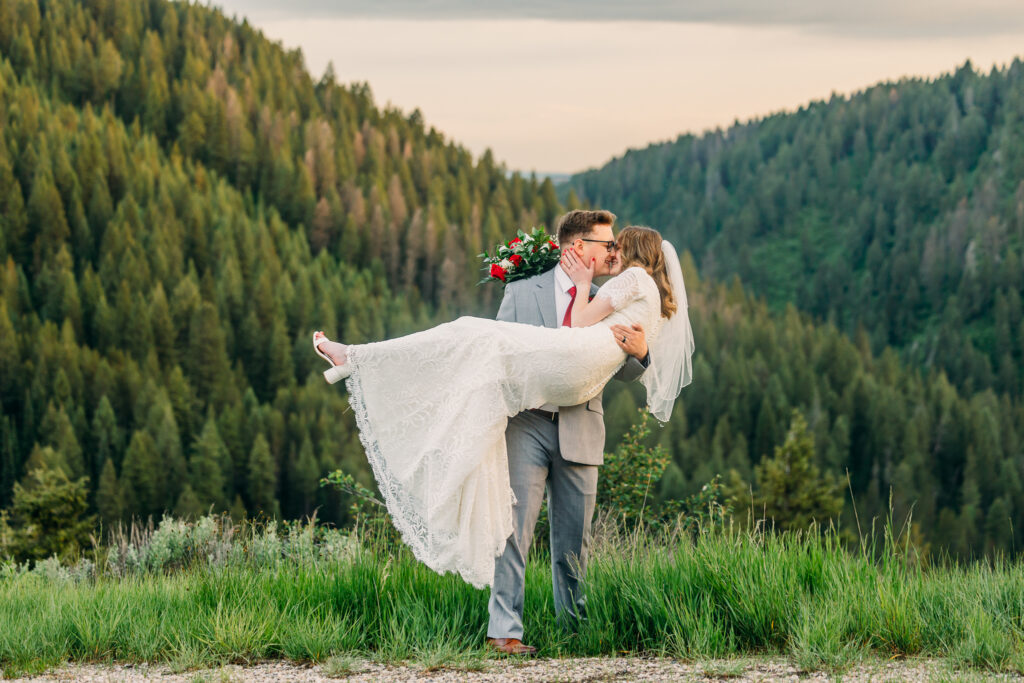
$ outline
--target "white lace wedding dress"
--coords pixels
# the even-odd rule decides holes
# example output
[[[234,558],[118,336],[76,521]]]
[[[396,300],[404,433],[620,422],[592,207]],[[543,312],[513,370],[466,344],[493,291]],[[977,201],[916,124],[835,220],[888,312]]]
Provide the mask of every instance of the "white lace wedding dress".
[[[478,589],[491,584],[495,561],[513,530],[512,506],[515,499],[510,486],[505,437],[507,419],[524,410],[545,404],[578,405],[596,396],[627,359],[610,332],[609,325],[641,323],[650,343],[662,323],[658,287],[642,267],[631,267],[604,283],[596,296],[608,298],[615,310],[595,326],[557,329],[467,316],[409,336],[347,347],[351,373],[346,382],[363,445],[394,525],[418,559],[437,572],[455,571]]]

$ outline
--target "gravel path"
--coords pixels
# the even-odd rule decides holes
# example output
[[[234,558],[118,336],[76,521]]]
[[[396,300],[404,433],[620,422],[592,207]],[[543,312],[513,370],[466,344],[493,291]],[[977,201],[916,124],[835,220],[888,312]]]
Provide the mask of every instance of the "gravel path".
[[[628,681],[833,681],[833,676],[824,672],[800,674],[789,660],[778,658],[751,658],[687,663],[667,658],[590,658],[568,659],[490,659],[468,667],[473,670],[443,668],[432,671],[421,666],[388,666],[344,656],[316,666],[304,666],[283,662],[269,662],[248,666],[231,665],[173,674],[165,665],[125,665],[71,664],[34,677],[12,679],[19,681],[78,681],[129,682],[157,680],[163,682],[294,681],[301,682],[345,680],[352,681],[566,681],[579,682]],[[947,661],[935,659],[912,659],[903,661],[869,660],[843,673],[842,681],[927,681],[1024,680],[1021,676],[953,670]]]

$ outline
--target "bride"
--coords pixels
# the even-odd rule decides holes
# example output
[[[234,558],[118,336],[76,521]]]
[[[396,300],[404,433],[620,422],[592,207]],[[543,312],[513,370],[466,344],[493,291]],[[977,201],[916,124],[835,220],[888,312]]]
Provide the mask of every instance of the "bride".
[[[545,404],[578,405],[596,396],[627,359],[610,327],[638,323],[647,331],[651,363],[640,379],[647,389],[647,405],[656,419],[667,422],[679,390],[691,381],[691,357],[694,347],[681,268],[674,248],[653,229],[631,226],[619,232],[619,271],[591,299],[576,297],[571,310],[572,327],[552,328],[466,316],[418,333],[374,343],[347,345],[332,342],[318,330],[314,335],[314,349],[332,365],[324,374],[330,383],[346,378],[360,438],[395,527],[418,559],[437,572],[456,571],[477,589],[491,584],[495,561],[513,530],[512,506],[515,500],[509,480],[505,435],[508,417]],[[574,250],[565,249],[561,261],[580,291],[590,291],[594,268],[584,266]]]

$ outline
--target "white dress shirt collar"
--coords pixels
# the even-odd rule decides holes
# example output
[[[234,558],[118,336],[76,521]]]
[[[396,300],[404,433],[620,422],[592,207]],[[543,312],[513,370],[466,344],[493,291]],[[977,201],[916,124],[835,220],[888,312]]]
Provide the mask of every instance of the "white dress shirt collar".
[[[560,289],[560,291],[567,293],[574,285],[574,284],[569,276],[565,271],[560,264],[555,269],[555,278],[556,284]]]

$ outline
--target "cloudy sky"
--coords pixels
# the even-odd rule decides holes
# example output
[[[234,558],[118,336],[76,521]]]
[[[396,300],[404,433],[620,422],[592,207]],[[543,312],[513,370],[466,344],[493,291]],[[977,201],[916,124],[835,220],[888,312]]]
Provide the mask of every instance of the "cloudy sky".
[[[908,76],[935,77],[969,60],[985,71],[1024,55],[1024,1],[1020,0],[749,0],[633,0],[630,4],[573,0],[520,0],[503,4],[488,0],[379,0],[369,3],[335,0],[211,0],[228,14],[243,17],[288,48],[300,47],[315,77],[332,61],[340,82],[368,81],[378,103],[422,111],[427,121],[477,154],[489,148],[513,170],[569,173],[602,164],[625,150],[781,110],[792,110],[809,101]]]

